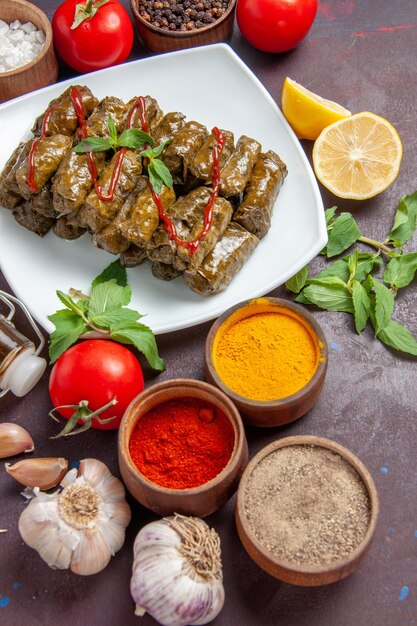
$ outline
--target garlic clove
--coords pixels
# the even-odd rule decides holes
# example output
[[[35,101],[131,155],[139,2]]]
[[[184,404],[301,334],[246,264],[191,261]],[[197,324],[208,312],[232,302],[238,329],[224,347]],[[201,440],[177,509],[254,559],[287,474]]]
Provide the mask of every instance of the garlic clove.
[[[71,560],[72,552],[60,539],[58,527],[50,524],[49,520],[41,521],[37,518],[42,518],[43,514],[42,509],[42,504],[35,502],[31,507],[27,507],[22,513],[19,519],[18,528],[21,536],[27,545],[37,550],[42,559],[53,569],[68,569]]]
[[[71,564],[71,571],[79,575],[89,575],[97,573],[104,569],[111,559],[111,553],[109,548],[104,540],[100,531],[96,527],[91,529],[84,529],[83,533],[80,537],[80,541],[78,546],[74,551]]]
[[[22,427],[17,424],[11,423],[0,423],[0,458],[5,458],[19,454],[23,452],[28,453],[34,451],[34,443],[32,438],[28,432]]]
[[[102,535],[103,539],[111,553],[113,557],[117,551],[120,550],[124,543],[125,539],[125,526],[123,526],[113,519],[108,519],[105,524],[102,530]]]
[[[63,458],[36,458],[32,459],[26,459],[19,461],[13,465],[6,463],[6,470],[13,478],[26,487],[32,488],[37,487],[41,489],[49,489],[59,484],[68,469],[68,462]]]

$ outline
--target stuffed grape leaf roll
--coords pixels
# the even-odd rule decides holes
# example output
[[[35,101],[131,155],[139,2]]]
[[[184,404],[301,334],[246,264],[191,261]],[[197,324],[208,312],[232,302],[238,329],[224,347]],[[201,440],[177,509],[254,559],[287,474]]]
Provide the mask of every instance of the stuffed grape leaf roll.
[[[174,135],[172,142],[165,148],[162,158],[163,161],[170,171],[174,181],[177,184],[184,184],[187,178],[190,165],[199,149],[201,148],[208,135],[206,127],[198,122],[193,121],[189,121]]]
[[[36,119],[31,131],[37,136],[41,135],[45,116],[48,115],[47,122],[46,134],[51,135],[58,134],[70,136],[74,133],[78,125],[78,116],[72,100],[71,93],[72,87],[70,87],[59,96],[50,102],[47,109]],[[98,102],[88,87],[76,85],[75,88],[79,93],[81,97],[82,105],[85,111],[86,118],[91,114]]]
[[[254,166],[257,160],[262,148],[259,142],[244,135],[242,135],[237,142],[235,151],[231,155],[222,169],[220,175],[220,194],[227,197],[240,195],[244,190],[250,178]]]
[[[27,198],[31,195],[39,192],[52,177],[54,175],[66,153],[72,146],[72,138],[68,136],[60,134],[56,134],[39,139],[30,140],[29,145],[29,153],[21,163],[16,172],[16,181],[19,189],[22,196]],[[32,170],[30,151],[34,141],[38,142],[37,148],[33,156],[33,168]],[[29,180],[31,171],[33,175],[33,182],[35,189],[29,184]]]
[[[139,265],[144,262],[147,258],[147,253],[145,249],[139,247],[132,244],[128,249],[119,255],[120,263],[125,267],[130,268]]]
[[[90,160],[93,159],[96,171],[99,176],[105,167],[106,152],[93,152],[90,157],[85,153],[80,154],[71,149],[65,155],[53,179],[53,199],[55,210],[62,214],[73,213],[80,209],[93,186],[94,182],[92,177]],[[120,99],[112,97],[105,97],[98,105],[87,121],[86,137],[97,136],[106,138],[109,134],[108,121],[111,117],[118,131],[122,129],[124,121],[125,105]]]
[[[132,207],[129,218],[121,225],[121,233],[129,242],[141,247],[147,246],[151,239],[159,224],[159,213],[158,208],[153,198],[149,185],[147,185],[145,189],[138,195]],[[173,189],[164,186],[159,196],[165,212],[171,207],[175,200],[175,194]]]
[[[158,102],[153,98],[150,95],[132,98],[126,105],[126,113],[124,123],[125,128],[136,128],[152,135],[154,129],[162,117],[163,113],[159,106]]]
[[[88,196],[81,210],[81,222],[93,233],[103,228],[110,222],[120,209],[126,199],[136,186],[139,180],[142,169],[141,157],[134,150],[129,150],[121,149],[115,154],[110,162],[103,171],[99,179],[98,183],[100,191],[93,189]],[[115,181],[114,190],[111,189]]]
[[[250,233],[238,224],[231,222],[222,235],[211,252],[206,256],[201,264],[195,272],[186,271],[184,275],[184,279],[187,285],[194,291],[202,295],[208,295],[220,292],[226,288],[259,243],[258,237]]]
[[[26,201],[19,205],[13,209],[13,215],[16,221],[22,226],[42,237],[46,235],[52,227],[55,221],[53,218],[49,218],[42,215],[34,210],[30,201]]]
[[[68,240],[73,240],[77,239],[83,235],[87,231],[80,223],[78,214],[61,215],[56,221],[53,226],[53,231],[55,235],[63,239]]]
[[[210,133],[196,154],[190,167],[192,175],[201,180],[207,182],[211,181],[213,173],[213,149],[217,144],[216,136],[212,133]],[[224,146],[219,156],[219,167],[222,168],[231,155],[234,149],[234,134],[230,131],[221,129],[220,131],[223,135],[225,140]]]
[[[254,166],[250,180],[245,191],[243,201],[234,213],[233,220],[240,224],[247,230],[255,235],[260,239],[266,235],[270,227],[274,206],[275,200],[287,174],[287,169],[286,165],[275,152],[271,150],[260,155]]]
[[[233,211],[231,204],[225,198],[217,197],[213,206],[211,223],[208,232],[199,240],[197,248],[191,253],[189,247],[178,245],[177,255],[186,264],[189,272],[193,272],[201,263],[208,253],[212,250],[231,220]],[[186,240],[191,241],[195,241],[203,230],[204,224],[204,214],[197,221]]]

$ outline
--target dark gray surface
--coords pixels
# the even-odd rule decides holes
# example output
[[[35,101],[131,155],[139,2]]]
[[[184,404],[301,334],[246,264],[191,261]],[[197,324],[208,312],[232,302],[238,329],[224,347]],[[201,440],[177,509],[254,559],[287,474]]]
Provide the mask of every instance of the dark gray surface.
[[[329,344],[329,367],[324,389],[318,404],[308,415],[286,428],[269,430],[246,429],[251,454],[278,437],[305,433],[329,437],[350,448],[365,463],[375,479],[382,505],[379,522],[371,552],[353,576],[332,586],[306,589],[282,584],[264,573],[248,558],[237,537],[234,522],[234,499],[208,520],[222,536],[226,602],[223,611],[213,623],[217,626],[399,626],[417,623],[417,551],[416,456],[417,414],[416,361],[398,356],[373,339],[370,329],[356,336],[350,315],[315,311],[314,315],[323,328]],[[364,234],[381,240],[389,232],[398,198],[417,189],[417,155],[415,138],[416,50],[417,16],[415,0],[392,2],[388,0],[322,0],[317,18],[308,38],[294,51],[280,55],[267,55],[250,48],[236,29],[231,44],[279,103],[283,79],[287,75],[321,95],[334,100],[356,112],[366,109],[388,118],[398,130],[404,145],[404,158],[398,178],[388,190],[373,200],[359,203],[338,200],[323,190],[324,207],[335,205],[353,211]],[[19,487],[2,471],[0,482],[0,527],[9,531],[0,535],[0,623],[6,626],[69,624],[113,626],[120,624],[154,624],[152,618],[135,618],[129,591],[133,540],[140,527],[154,517],[131,500],[133,515],[124,547],[101,574],[85,578],[50,570],[34,551],[23,545],[17,530],[17,519],[24,506]],[[48,438],[57,430],[47,414],[50,406],[47,388],[49,369],[31,395],[19,400],[9,395],[0,401],[0,419],[24,424],[34,436],[38,456],[64,456],[72,460],[92,456],[104,460],[117,475],[116,434],[91,431],[81,437],[52,443]],[[146,383],[181,376],[203,379],[203,346],[210,323],[157,338],[159,348],[167,363],[167,371],[157,377],[145,370]],[[417,335],[417,292],[415,283],[397,298],[396,318]],[[38,0],[36,4],[51,16],[58,3],[51,0]],[[131,59],[144,56],[136,41]],[[73,75],[68,68],[61,67],[60,80]],[[30,332],[21,315],[16,320],[22,330]],[[284,287],[271,294],[289,298]],[[306,153],[310,156],[312,144],[305,142]],[[0,276],[0,288],[8,290],[4,279]],[[406,248],[413,249],[417,243],[416,237]],[[312,263],[316,270],[323,260]]]

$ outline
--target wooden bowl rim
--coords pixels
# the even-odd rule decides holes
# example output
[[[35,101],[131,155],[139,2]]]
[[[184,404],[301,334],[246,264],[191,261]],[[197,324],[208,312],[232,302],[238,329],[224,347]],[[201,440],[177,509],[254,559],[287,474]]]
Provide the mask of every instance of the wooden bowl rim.
[[[169,31],[155,26],[150,22],[148,22],[141,17],[138,10],[138,0],[130,0],[131,9],[134,16],[146,29],[162,37],[183,39],[184,38],[195,38],[209,32],[226,20],[234,10],[237,2],[237,0],[231,0],[225,13],[215,21],[201,28],[196,28],[189,31]]]
[[[328,361],[328,345],[322,328],[312,315],[298,304],[285,299],[265,296],[244,301],[233,306],[223,313],[212,325],[207,336],[205,346],[205,361],[210,374],[218,387],[230,398],[235,402],[249,409],[282,409],[299,403],[309,396],[314,390],[316,386],[326,374]],[[295,393],[280,399],[263,401],[252,399],[240,395],[227,386],[217,372],[212,359],[212,354],[215,337],[224,323],[237,311],[258,304],[266,303],[279,308],[289,309],[297,313],[312,329],[317,336],[320,353],[320,357],[315,372],[305,386]]]
[[[49,51],[51,46],[53,37],[52,34],[52,26],[46,14],[34,4],[25,0],[2,0],[6,3],[7,2],[10,6],[15,5],[19,5],[25,8],[27,8],[30,13],[37,15],[42,23],[42,30],[45,35],[45,40],[44,45],[39,55],[24,65],[9,71],[0,73],[0,79],[18,75],[19,74],[29,70],[43,59]],[[33,21],[29,18],[28,16],[28,21]]]
[[[247,539],[267,561],[285,570],[299,574],[311,575],[335,573],[345,568],[360,557],[367,548],[372,540],[374,534],[379,513],[379,500],[377,490],[372,476],[361,460],[347,448],[330,439],[318,436],[308,435],[296,435],[277,440],[262,448],[250,461],[243,472],[238,489],[236,504],[236,514]],[[265,547],[257,538],[252,531],[244,511],[244,498],[246,486],[252,471],[259,462],[277,449],[296,445],[311,445],[327,449],[338,454],[350,464],[358,473],[367,490],[370,502],[370,518],[368,528],[362,540],[350,555],[331,564],[311,566],[299,565],[276,556]]]
[[[246,436],[243,423],[238,410],[231,400],[219,389],[208,383],[198,379],[176,378],[156,383],[148,387],[134,398],[127,408],[120,424],[118,439],[118,450],[130,470],[144,487],[160,494],[173,495],[200,495],[209,491],[222,483],[223,479],[236,469],[240,462],[241,455],[245,448]],[[144,476],[132,461],[129,450],[129,441],[127,437],[127,423],[134,420],[131,433],[140,417],[131,417],[132,411],[145,400],[170,388],[184,391],[184,394],[175,397],[187,397],[187,390],[191,388],[204,392],[208,395],[214,396],[225,405],[224,413],[234,427],[235,437],[234,446],[228,462],[218,474],[210,480],[196,487],[181,489],[170,488],[159,485],[151,481]]]

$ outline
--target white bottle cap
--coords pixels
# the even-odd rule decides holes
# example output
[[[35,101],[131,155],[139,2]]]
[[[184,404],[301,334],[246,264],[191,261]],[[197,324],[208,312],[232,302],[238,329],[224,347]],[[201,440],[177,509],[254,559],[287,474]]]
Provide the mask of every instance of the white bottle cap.
[[[42,376],[46,368],[47,364],[45,359],[35,355],[32,350],[25,350],[22,354],[18,355],[9,366],[6,371],[1,382],[1,389],[9,388],[15,396],[21,397],[27,394],[36,384]]]

